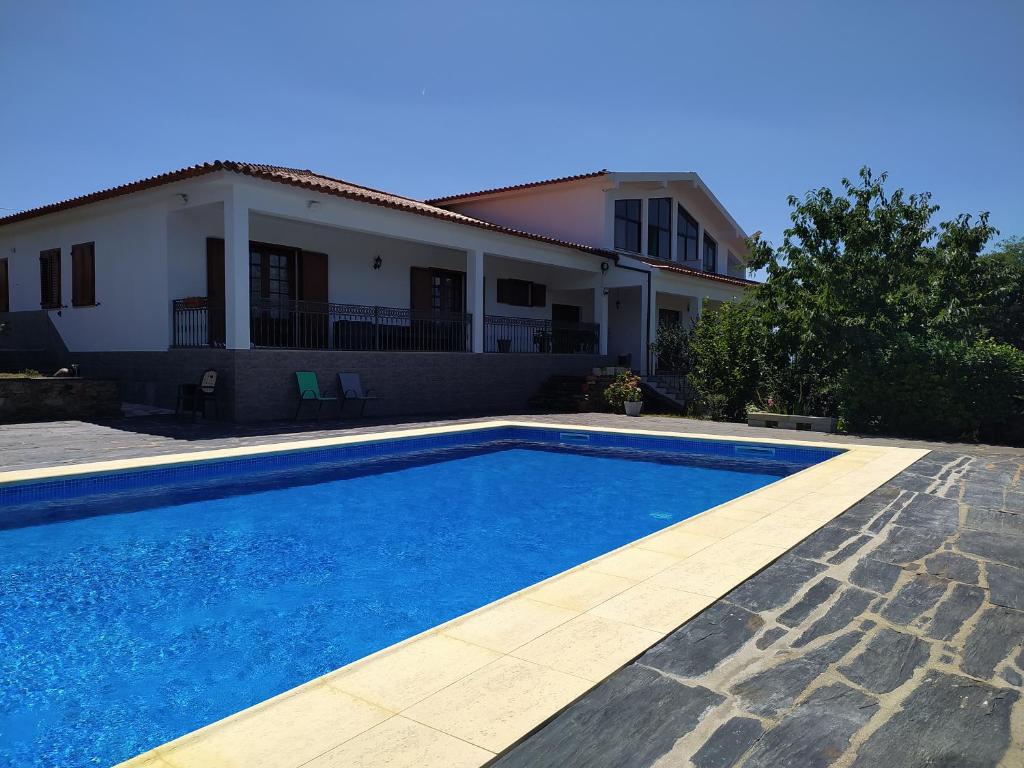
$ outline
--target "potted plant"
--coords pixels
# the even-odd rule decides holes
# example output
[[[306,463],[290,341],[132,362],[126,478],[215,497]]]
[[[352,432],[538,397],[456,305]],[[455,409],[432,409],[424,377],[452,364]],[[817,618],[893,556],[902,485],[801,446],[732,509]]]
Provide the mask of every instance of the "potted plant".
[[[498,351],[502,353],[506,353],[510,352],[511,348],[511,338],[501,338],[497,340],[497,345]]]
[[[628,370],[617,375],[611,384],[604,390],[604,398],[614,409],[622,408],[627,416],[639,416],[642,408],[642,393],[639,376]]]

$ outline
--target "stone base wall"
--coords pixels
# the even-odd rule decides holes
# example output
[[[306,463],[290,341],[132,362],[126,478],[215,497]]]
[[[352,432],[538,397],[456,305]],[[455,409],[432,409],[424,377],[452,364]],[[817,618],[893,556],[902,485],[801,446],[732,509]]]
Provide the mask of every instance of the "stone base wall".
[[[179,383],[197,382],[204,370],[212,368],[220,373],[218,384],[221,418],[239,421],[257,421],[293,418],[297,401],[295,371],[315,370],[324,393],[337,394],[337,372],[358,372],[365,387],[381,398],[367,405],[366,416],[412,416],[438,414],[522,413],[528,409],[528,399],[552,375],[587,375],[594,367],[609,364],[607,356],[543,354],[372,352],[282,350],[177,349],[164,352],[71,353],[63,364],[78,363],[82,376],[117,379],[123,401],[174,408]],[[338,417],[337,405],[325,404],[322,413],[323,419]],[[312,419],[316,408],[307,404],[302,413]],[[355,404],[349,404],[346,416],[357,413]]]
[[[65,420],[81,420],[117,417],[121,412],[118,386],[116,381],[75,378],[0,378],[0,423]]]

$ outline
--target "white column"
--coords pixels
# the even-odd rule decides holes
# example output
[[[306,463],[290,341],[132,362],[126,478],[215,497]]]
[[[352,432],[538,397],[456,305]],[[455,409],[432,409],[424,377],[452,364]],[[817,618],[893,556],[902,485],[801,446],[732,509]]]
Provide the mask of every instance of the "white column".
[[[608,327],[609,311],[608,313],[609,298],[606,292],[608,289],[604,287],[603,280],[599,280],[598,284],[593,290],[594,322],[599,324],[598,353],[602,355],[608,355]]]
[[[703,297],[692,297],[690,300],[690,311],[691,319],[694,321],[698,320],[702,314],[703,310]]]
[[[249,249],[249,207],[232,191],[224,202],[225,270],[225,292],[226,348],[231,349],[250,349],[250,342]]]
[[[467,255],[467,293],[466,300],[467,312],[471,313],[471,351],[475,353],[484,352],[484,256],[482,250],[468,250]]]

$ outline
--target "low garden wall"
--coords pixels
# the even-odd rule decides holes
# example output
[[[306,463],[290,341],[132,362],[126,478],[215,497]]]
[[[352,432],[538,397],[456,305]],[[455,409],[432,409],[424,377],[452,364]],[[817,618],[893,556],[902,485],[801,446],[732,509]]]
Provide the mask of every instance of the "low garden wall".
[[[121,413],[120,400],[117,381],[76,378],[30,377],[0,378],[0,423],[43,421],[118,417]]]

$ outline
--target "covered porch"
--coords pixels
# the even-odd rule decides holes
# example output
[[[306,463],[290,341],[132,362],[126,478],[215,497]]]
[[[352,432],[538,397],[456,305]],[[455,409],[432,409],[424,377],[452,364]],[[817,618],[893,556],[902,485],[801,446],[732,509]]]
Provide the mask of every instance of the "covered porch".
[[[557,253],[549,247],[449,242],[407,236],[394,212],[395,227],[381,232],[333,222],[299,219],[246,206],[241,211],[230,201],[191,206],[168,214],[168,284],[171,348],[284,349],[349,351],[599,355],[607,353],[607,292],[605,281],[610,265],[594,255]],[[320,204],[306,208],[320,214]]]

